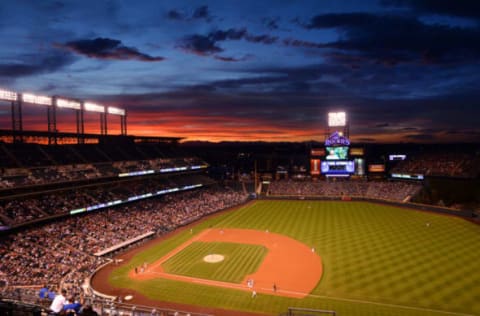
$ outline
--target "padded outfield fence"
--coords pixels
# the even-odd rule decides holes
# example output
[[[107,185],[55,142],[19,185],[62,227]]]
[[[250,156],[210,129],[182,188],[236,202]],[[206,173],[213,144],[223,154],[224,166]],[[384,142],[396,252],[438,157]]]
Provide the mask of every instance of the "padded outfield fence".
[[[471,210],[458,210],[449,208],[417,203],[405,202],[399,202],[390,200],[369,198],[354,196],[348,196],[347,200],[341,196],[334,197],[326,196],[314,196],[292,195],[270,195],[266,196],[259,196],[258,199],[261,200],[307,200],[330,201],[337,201],[341,200],[352,201],[368,202],[393,206],[411,208],[411,209],[425,211],[448,215],[452,215],[468,219],[473,219],[477,218],[476,214]]]
[[[332,315],[336,316],[336,312],[332,310],[311,309],[306,308],[302,308],[288,307],[288,312],[280,314],[280,316],[313,316]]]

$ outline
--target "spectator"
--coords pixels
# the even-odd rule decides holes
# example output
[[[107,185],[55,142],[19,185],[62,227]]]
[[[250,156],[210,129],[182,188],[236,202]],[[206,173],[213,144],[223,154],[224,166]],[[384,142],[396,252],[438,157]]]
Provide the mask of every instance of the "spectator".
[[[66,304],[66,300],[65,295],[66,295],[66,291],[67,290],[63,289],[61,290],[61,294],[57,294],[52,302],[51,306],[50,304],[50,309],[53,313],[58,314],[62,311],[65,304]]]
[[[85,279],[89,275],[100,265],[107,261],[103,258],[92,255],[95,253],[150,231],[156,231],[159,235],[209,214],[225,208],[240,204],[246,200],[246,195],[230,189],[218,188],[205,188],[136,202],[134,207],[130,204],[121,205],[117,207],[94,213],[86,213],[82,216],[70,217],[39,227],[32,228],[6,236],[0,245],[0,271],[4,272],[5,276],[12,288],[19,286],[33,286],[37,284],[63,284],[62,288],[66,288],[73,292],[78,291],[81,287]],[[145,221],[146,215],[151,220]]]

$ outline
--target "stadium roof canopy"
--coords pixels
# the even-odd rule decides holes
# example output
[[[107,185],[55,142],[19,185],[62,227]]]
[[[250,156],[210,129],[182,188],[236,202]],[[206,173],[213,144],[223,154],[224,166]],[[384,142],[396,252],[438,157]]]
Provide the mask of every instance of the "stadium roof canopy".
[[[0,141],[8,143],[20,141],[21,142],[29,143],[52,144],[71,144],[94,143],[119,143],[123,142],[128,143],[155,143],[172,144],[177,143],[183,138],[177,137],[138,136],[132,135],[111,135],[91,134],[87,133],[79,134],[75,132],[59,132],[37,131],[17,131],[0,129]]]

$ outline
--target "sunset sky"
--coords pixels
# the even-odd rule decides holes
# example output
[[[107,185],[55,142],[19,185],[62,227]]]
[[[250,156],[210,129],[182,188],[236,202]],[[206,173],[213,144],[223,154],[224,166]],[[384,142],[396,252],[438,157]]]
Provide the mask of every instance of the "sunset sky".
[[[128,111],[128,134],[183,137],[187,140],[296,141],[323,140],[328,110],[346,110],[348,116],[352,141],[362,142],[426,142],[479,141],[480,134],[480,1],[454,0],[323,0],[301,1],[274,0],[170,1],[65,1],[5,0],[0,2],[0,88],[14,91],[71,97],[124,108]],[[40,106],[24,105],[25,130],[46,130],[46,109]],[[67,109],[58,114],[59,131],[74,131],[75,116]],[[0,129],[11,128],[9,103],[0,101]],[[98,114],[87,114],[85,132],[99,132]],[[111,116],[108,125],[111,134],[119,134],[119,117]]]

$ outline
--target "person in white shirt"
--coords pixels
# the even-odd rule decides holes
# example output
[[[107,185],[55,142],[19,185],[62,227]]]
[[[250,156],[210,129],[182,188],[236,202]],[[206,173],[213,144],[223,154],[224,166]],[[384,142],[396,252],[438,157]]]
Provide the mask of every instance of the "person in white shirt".
[[[65,294],[66,296],[66,291],[64,288],[61,292],[61,294],[56,295],[50,306],[50,310],[51,310],[55,313],[59,313],[61,312],[66,301]]]

